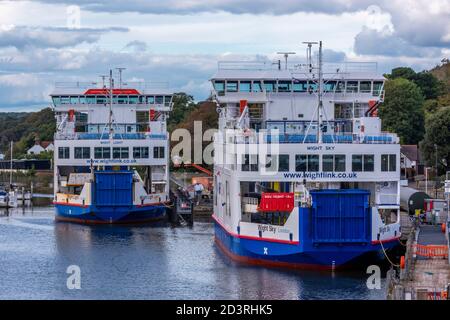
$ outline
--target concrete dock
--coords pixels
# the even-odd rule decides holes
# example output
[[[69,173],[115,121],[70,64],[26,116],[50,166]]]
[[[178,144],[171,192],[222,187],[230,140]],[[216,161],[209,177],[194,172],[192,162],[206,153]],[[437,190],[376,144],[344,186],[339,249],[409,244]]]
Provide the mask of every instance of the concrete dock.
[[[391,270],[388,274],[388,287],[387,298],[394,300],[441,300],[448,299],[448,294],[450,283],[450,276],[448,222],[445,231],[441,225],[436,225],[418,224],[417,221],[408,237],[404,259],[400,264],[400,270]]]

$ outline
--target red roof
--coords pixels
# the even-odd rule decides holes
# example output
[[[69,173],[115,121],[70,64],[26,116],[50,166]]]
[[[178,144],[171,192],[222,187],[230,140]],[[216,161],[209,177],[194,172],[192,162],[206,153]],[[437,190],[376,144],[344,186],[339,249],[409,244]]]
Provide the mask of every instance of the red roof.
[[[135,89],[113,89],[113,94],[116,95],[138,95],[141,93]],[[89,89],[83,94],[86,95],[107,95],[109,94],[109,90],[107,89]]]

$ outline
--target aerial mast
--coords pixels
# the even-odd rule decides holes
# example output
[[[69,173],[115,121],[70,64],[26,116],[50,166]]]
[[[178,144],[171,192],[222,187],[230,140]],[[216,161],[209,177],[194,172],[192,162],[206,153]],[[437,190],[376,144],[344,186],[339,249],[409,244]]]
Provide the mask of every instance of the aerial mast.
[[[288,68],[288,59],[289,55],[293,55],[297,53],[295,52],[277,52],[277,54],[281,54],[284,55],[285,61],[285,70],[289,69]]]
[[[109,105],[109,116],[108,121],[109,131],[109,135],[110,141],[113,137],[112,118],[112,112],[113,94],[113,84],[112,69],[110,69],[109,82]]]
[[[122,88],[122,71],[127,69],[123,67],[119,67],[115,69],[118,70],[119,74],[119,89]]]
[[[320,41],[319,43],[319,47],[318,68],[318,74],[319,78],[318,89],[318,143],[322,143],[323,127],[323,100],[322,102],[323,94],[323,73],[322,66],[323,63],[322,58],[322,41]]]

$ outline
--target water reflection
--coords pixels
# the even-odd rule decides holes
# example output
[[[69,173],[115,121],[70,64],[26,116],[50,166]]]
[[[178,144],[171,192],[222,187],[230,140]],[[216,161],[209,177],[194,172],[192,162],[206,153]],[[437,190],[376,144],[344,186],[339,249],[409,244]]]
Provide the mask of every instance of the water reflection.
[[[34,207],[10,210],[7,215],[0,210],[0,263],[2,270],[0,285],[0,298],[49,299],[383,299],[384,290],[368,290],[365,284],[366,277],[364,273],[339,273],[269,269],[233,263],[215,246],[212,223],[195,223],[192,228],[175,228],[165,224],[140,226],[90,226],[54,221],[53,207]],[[81,268],[81,290],[67,290],[67,267],[74,264]]]

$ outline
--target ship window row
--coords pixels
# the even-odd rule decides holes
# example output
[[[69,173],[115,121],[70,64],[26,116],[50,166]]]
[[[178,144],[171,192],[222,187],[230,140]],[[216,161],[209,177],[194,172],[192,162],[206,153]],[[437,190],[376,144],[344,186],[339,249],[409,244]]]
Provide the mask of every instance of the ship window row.
[[[249,93],[254,92],[313,92],[318,90],[318,82],[311,80],[295,80],[262,80],[242,81],[236,80],[214,81],[214,87],[218,94],[241,92]],[[358,80],[346,81],[330,80],[324,82],[324,92],[347,93],[371,93],[375,96],[379,96],[383,88],[383,81],[356,81]]]
[[[113,147],[111,152],[111,147],[94,147],[94,159],[111,159],[111,155],[113,159],[129,159],[129,147]],[[91,147],[74,147],[74,159],[91,159]],[[133,147],[133,159],[148,159],[150,155],[149,152],[149,147]],[[153,158],[157,159],[161,159],[165,158],[165,147],[155,146],[157,147],[153,147]],[[58,159],[70,159],[70,147],[58,147]]]
[[[152,96],[144,95],[146,96],[130,95],[113,95],[113,104],[154,104],[161,105],[170,106],[172,100],[172,96]],[[101,95],[93,96],[88,96],[53,96],[52,98],[55,105],[63,104],[67,104],[71,105],[76,104],[109,104],[109,96]]]
[[[320,171],[320,158],[322,158],[322,171],[327,172],[346,172],[346,154],[324,154],[321,156],[317,154],[295,154],[295,172],[316,172]],[[375,155],[371,154],[355,154],[351,156],[351,170],[354,172],[374,172],[375,164]],[[264,165],[267,171],[271,171],[286,172],[290,171],[290,154],[280,154],[278,155],[267,155]],[[259,159],[258,155],[254,155],[244,154],[242,160],[241,171],[248,172],[257,172],[259,169]],[[381,154],[381,172],[395,172],[397,159],[396,154]]]

